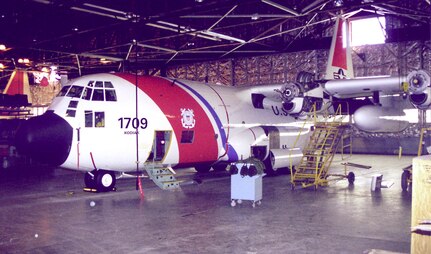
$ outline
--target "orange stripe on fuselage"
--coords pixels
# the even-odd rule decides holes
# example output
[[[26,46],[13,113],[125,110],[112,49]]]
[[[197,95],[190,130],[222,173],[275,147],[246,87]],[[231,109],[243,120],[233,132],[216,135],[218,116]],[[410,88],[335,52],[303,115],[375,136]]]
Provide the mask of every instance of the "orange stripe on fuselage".
[[[203,162],[213,162],[217,160],[218,156],[218,148],[217,141],[215,137],[215,133],[209,117],[204,110],[200,103],[185,90],[181,87],[168,80],[159,77],[149,76],[138,76],[138,88],[148,95],[157,105],[163,112],[170,123],[175,134],[178,145],[179,155],[179,164],[189,164]],[[182,122],[181,109],[189,109],[193,110],[195,122],[195,127],[188,129],[183,127]],[[186,130],[194,130],[194,138],[193,143],[181,143],[181,133]],[[115,74],[135,85],[136,76],[127,74]],[[138,110],[145,111],[145,106],[141,105]]]

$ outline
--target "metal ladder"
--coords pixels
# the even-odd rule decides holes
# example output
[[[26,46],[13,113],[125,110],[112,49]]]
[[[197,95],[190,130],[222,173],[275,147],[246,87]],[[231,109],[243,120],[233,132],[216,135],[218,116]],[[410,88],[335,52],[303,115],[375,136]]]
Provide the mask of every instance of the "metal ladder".
[[[175,175],[174,177],[175,172],[172,169],[165,167],[161,168],[147,168],[146,171],[147,172],[150,179],[160,188],[164,190],[176,190],[180,189],[180,181],[176,180]]]
[[[304,153],[299,165],[296,167],[296,171],[291,176],[291,186],[293,190],[296,185],[300,185],[304,188],[314,186],[315,190],[319,186],[327,186],[328,182],[327,178],[329,169],[335,154],[337,151],[340,143],[343,143],[343,149],[349,146],[344,144],[344,143],[348,143],[344,140],[351,137],[345,134],[350,128],[349,123],[337,122],[323,122],[315,124],[315,129],[306,148],[304,149],[303,153]]]

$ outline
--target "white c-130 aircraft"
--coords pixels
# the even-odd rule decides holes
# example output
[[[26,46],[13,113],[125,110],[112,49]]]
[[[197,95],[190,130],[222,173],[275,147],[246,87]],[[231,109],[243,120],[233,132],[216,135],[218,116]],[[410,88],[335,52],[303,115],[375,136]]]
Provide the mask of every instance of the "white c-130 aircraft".
[[[351,98],[375,92],[396,93],[409,93],[412,105],[425,110],[431,103],[430,75],[423,71],[414,71],[406,77],[352,79],[353,72],[350,47],[343,47],[343,19],[337,18],[329,55],[326,80],[303,82],[299,81],[285,84],[245,87],[233,87],[204,84],[198,82],[151,76],[139,76],[121,73],[87,75],[70,81],[62,89],[44,115],[32,118],[22,125],[17,134],[17,147],[20,152],[43,162],[85,172],[85,185],[103,192],[112,190],[116,182],[116,173],[143,171],[150,168],[172,168],[176,169],[194,166],[199,173],[209,171],[211,167],[218,168],[239,160],[254,157],[264,161],[267,174],[274,173],[277,169],[296,165],[302,157],[302,150],[309,138],[312,128],[311,124],[303,124],[307,112],[315,105],[317,111],[322,110],[334,98]],[[369,131],[368,127],[380,121],[380,127],[388,126],[387,131],[399,131],[402,125],[392,128],[390,120],[368,117],[359,117],[356,123],[359,128]],[[375,109],[382,111],[380,105],[367,105],[363,114],[357,109],[357,115],[366,114]],[[406,81],[410,84],[409,91],[402,87]]]

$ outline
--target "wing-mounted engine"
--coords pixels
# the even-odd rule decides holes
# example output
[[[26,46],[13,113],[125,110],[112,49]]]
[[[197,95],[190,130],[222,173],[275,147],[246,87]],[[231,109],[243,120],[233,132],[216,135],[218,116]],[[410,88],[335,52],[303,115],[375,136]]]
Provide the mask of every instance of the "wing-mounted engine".
[[[323,103],[323,93],[320,88],[319,92],[319,84],[315,82],[315,75],[312,73],[302,71],[298,73],[295,83],[290,83],[283,86],[281,90],[277,91],[281,94],[283,105],[283,109],[287,111],[290,114],[301,114],[305,112],[310,112],[314,104],[316,106],[316,110],[321,110]]]
[[[287,83],[282,86],[281,89],[274,89],[275,92],[279,93],[282,103],[283,110],[289,114],[298,114],[302,112],[304,107],[305,102],[306,102],[304,94],[305,90],[303,85],[299,83]]]
[[[428,72],[421,70],[417,70],[419,71],[414,71],[410,73],[407,77],[407,81],[409,85],[409,100],[416,108],[425,110],[429,108],[431,104],[431,78]]]

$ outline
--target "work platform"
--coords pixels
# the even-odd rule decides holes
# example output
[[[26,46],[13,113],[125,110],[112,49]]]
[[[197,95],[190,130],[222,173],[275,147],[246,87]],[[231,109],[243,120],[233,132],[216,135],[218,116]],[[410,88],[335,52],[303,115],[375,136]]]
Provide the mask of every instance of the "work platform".
[[[144,199],[135,188],[136,179],[121,179],[117,181],[117,191],[108,193],[83,193],[83,173],[60,169],[29,168],[14,171],[8,170],[0,171],[0,228],[0,253],[297,253],[363,253],[367,250],[378,249],[395,252],[408,253],[410,249],[411,196],[401,190],[400,175],[401,169],[410,164],[412,157],[353,155],[348,162],[372,166],[370,169],[355,168],[356,181],[352,186],[345,180],[331,182],[328,188],[308,189],[291,192],[290,187],[290,175],[263,178],[263,189],[264,203],[254,208],[250,205],[230,206],[230,175],[226,172],[200,175],[191,170],[177,171],[177,179],[201,179],[203,184],[182,186],[180,191],[173,192],[160,190],[149,178],[143,179]],[[371,177],[377,173],[382,173],[385,180],[396,182],[391,188],[374,192],[370,191]],[[339,154],[332,161],[331,172],[344,172],[344,167]]]

